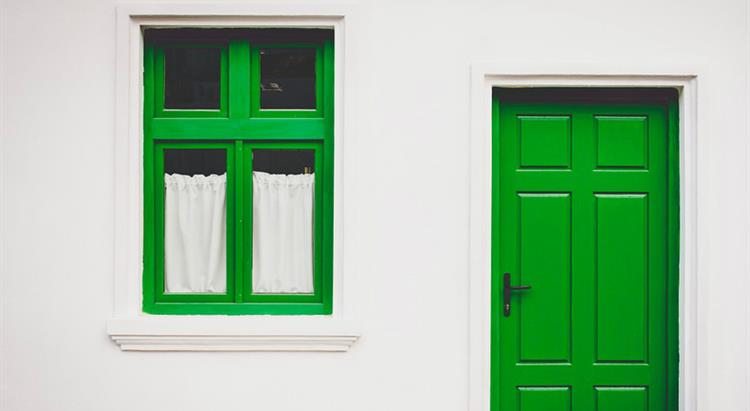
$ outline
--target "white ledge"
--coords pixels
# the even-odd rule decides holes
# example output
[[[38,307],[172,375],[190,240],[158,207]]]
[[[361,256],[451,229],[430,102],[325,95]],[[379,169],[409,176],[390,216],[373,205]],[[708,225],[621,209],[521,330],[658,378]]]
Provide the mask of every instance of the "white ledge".
[[[107,323],[108,333],[114,342],[124,351],[229,351],[306,352],[346,352],[357,340],[360,334],[341,326],[341,322],[305,317],[278,318],[260,317],[255,318],[198,316],[174,317],[159,316],[145,317],[128,319],[112,319]]]
[[[298,351],[309,352],[343,352],[348,351],[351,345],[357,340],[358,336],[350,335],[303,335],[267,336],[248,335],[228,336],[205,335],[201,336],[138,335],[129,335],[111,334],[111,338],[118,344],[123,351],[253,351],[286,352]]]

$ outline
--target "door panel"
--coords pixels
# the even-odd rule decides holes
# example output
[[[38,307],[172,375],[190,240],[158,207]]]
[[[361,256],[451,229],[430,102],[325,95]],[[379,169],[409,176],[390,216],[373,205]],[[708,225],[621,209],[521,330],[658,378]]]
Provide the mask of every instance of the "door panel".
[[[519,387],[517,392],[518,396],[518,410],[535,411],[571,411],[571,396],[570,387]]]
[[[571,160],[570,118],[566,116],[519,116],[520,166],[524,168],[569,168]]]
[[[595,123],[597,163],[597,168],[646,168],[648,155],[647,122],[647,117],[643,116],[595,116]]]
[[[674,202],[676,185],[669,171],[677,157],[670,157],[669,106],[663,102],[614,103],[576,102],[531,102],[495,97],[493,104],[493,215],[492,410],[604,411],[676,410],[676,402],[667,400],[676,390],[676,379],[666,373],[676,357],[676,338],[668,338],[667,331],[676,309],[671,293],[677,286],[668,261],[678,249],[670,241],[670,219],[678,209]],[[512,286],[529,285],[531,289],[512,292],[510,314],[505,316],[502,301],[502,273],[510,273]]]
[[[596,411],[648,411],[648,392],[646,387],[596,387]]]
[[[520,237],[520,251],[519,276],[521,282],[538,285],[530,295],[519,295],[515,305],[518,309],[519,323],[518,335],[520,343],[518,362],[570,362],[570,340],[571,334],[570,301],[570,222],[570,193],[519,193]]]
[[[597,334],[596,357],[597,362],[647,362],[648,332],[646,325],[648,319],[647,290],[647,263],[646,259],[648,242],[647,231],[647,194],[596,194],[596,230],[597,234],[596,251],[597,268],[596,272],[597,298],[596,312],[597,318]]]

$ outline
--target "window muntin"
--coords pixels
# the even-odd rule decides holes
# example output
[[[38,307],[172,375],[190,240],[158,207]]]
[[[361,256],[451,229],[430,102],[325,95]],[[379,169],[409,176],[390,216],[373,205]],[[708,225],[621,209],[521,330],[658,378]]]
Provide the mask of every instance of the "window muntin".
[[[333,67],[333,44],[331,34],[321,30],[284,30],[282,41],[272,41],[280,30],[192,30],[190,38],[184,38],[175,30],[154,30],[146,31],[144,66],[145,97],[144,102],[144,167],[146,174],[144,221],[144,311],[157,314],[330,314],[332,309],[332,248],[333,118],[325,112],[332,113]],[[165,288],[164,253],[165,172],[170,171],[208,175],[224,170],[220,162],[203,160],[185,169],[185,157],[197,153],[207,153],[220,149],[226,153],[226,291],[209,293],[173,293]],[[311,240],[312,288],[284,289],[253,289],[253,171],[306,176],[312,189],[312,227]],[[260,61],[252,59],[254,51],[269,47],[299,49],[301,45],[315,52],[315,83],[316,105],[314,110],[261,110],[252,100],[260,95],[252,92]],[[164,65],[163,50],[169,47],[215,47],[222,44],[222,81],[220,101],[224,102],[220,110],[191,109],[164,109],[162,92]],[[199,36],[210,31],[211,35],[201,42]],[[204,117],[225,117],[216,120]]]

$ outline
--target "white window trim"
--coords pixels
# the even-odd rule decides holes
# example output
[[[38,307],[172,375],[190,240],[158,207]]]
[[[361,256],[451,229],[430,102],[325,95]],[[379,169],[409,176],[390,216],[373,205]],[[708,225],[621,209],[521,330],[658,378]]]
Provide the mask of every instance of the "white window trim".
[[[636,67],[630,70],[586,64],[546,63],[479,63],[472,65],[471,86],[470,196],[469,325],[469,411],[486,411],[490,409],[491,253],[491,207],[492,87],[672,87],[679,90],[680,194],[680,234],[679,347],[680,353],[679,376],[679,411],[697,411],[699,363],[705,364],[706,348],[699,345],[699,335],[706,335],[706,321],[699,321],[697,308],[700,301],[705,301],[705,296],[698,292],[700,283],[705,283],[705,276],[699,276],[698,253],[701,248],[697,235],[700,222],[697,207],[698,164],[697,85],[698,73],[705,71],[675,67],[671,63],[666,67],[648,68]]]
[[[115,145],[114,159],[115,215],[114,240],[114,313],[107,323],[107,332],[122,350],[155,351],[347,351],[360,335],[357,308],[357,279],[353,265],[357,232],[354,226],[355,221],[348,209],[356,209],[357,194],[354,155],[356,140],[354,110],[358,76],[356,53],[357,38],[350,22],[357,20],[353,6],[297,5],[189,4],[138,4],[120,4],[117,9]],[[332,28],[335,32],[334,136],[335,140],[334,210],[333,313],[329,316],[273,316],[149,315],[142,312],[143,210],[143,135],[142,112],[143,90],[143,47],[142,30],[146,27],[277,27]]]

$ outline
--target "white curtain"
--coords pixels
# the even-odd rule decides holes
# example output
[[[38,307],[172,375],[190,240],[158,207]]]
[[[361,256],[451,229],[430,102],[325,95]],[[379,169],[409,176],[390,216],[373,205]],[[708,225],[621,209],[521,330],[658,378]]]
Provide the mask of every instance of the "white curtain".
[[[165,174],[165,293],[226,293],[226,174],[205,176],[201,175],[192,176],[177,174]]]
[[[313,232],[314,174],[286,175],[261,172],[253,172],[253,262],[252,273],[254,293],[313,293]]]

